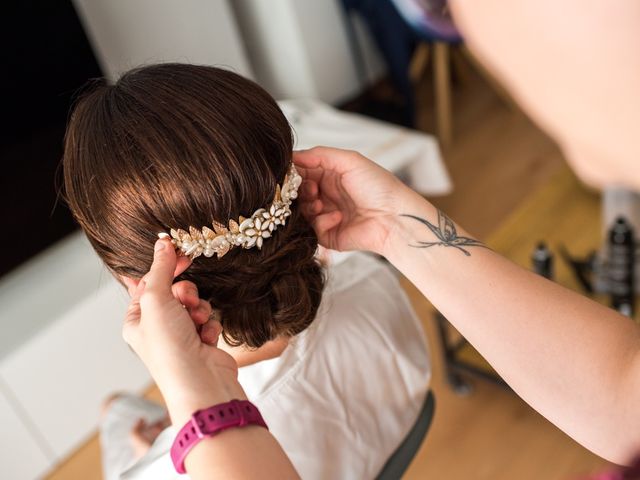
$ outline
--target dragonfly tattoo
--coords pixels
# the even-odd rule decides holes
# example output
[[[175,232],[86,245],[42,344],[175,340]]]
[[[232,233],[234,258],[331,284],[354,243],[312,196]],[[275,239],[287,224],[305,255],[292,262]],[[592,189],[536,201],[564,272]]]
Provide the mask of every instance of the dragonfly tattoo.
[[[487,248],[479,241],[468,237],[458,236],[455,225],[452,220],[445,215],[442,211],[438,210],[438,224],[437,226],[422,218],[408,214],[402,214],[401,216],[413,219],[427,226],[439,241],[427,242],[418,240],[417,245],[409,245],[415,248],[428,248],[434,246],[439,246],[452,247],[458,249],[467,256],[472,255],[464,247],[473,247],[477,246]]]

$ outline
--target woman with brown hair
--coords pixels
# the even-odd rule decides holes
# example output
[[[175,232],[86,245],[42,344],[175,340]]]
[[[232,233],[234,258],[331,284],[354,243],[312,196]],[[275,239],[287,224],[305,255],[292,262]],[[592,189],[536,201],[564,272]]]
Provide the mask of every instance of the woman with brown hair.
[[[324,245],[339,250],[374,250],[397,266],[492,364],[520,396],[575,440],[596,453],[617,463],[631,464],[640,447],[640,327],[630,319],[522,269],[479,244],[425,200],[374,163],[353,152],[317,148],[297,155],[296,164],[304,180],[300,205]],[[529,114],[558,142],[581,178],[595,185],[617,184],[640,190],[639,142],[640,108],[640,41],[640,3],[635,0],[585,2],[581,0],[488,1],[452,0],[453,13],[470,47],[509,89]],[[237,395],[238,385],[222,351],[208,349],[209,367],[203,374],[197,367],[200,349],[169,359],[159,353],[169,346],[201,345],[189,317],[169,290],[176,259],[167,241],[159,241],[147,289],[137,287],[125,325],[125,337],[149,368],[179,418],[188,418],[193,406],[222,401]],[[290,478],[296,474],[264,428],[233,429],[204,443],[188,457],[190,472],[200,478]],[[638,461],[633,468],[610,478],[638,478]],[[175,399],[176,392],[193,391],[199,384],[206,384],[200,393]],[[249,447],[255,454],[247,461],[244,454]],[[309,430],[307,439],[314,439],[315,432]]]
[[[421,327],[393,273],[382,262],[358,253],[338,263],[325,253],[321,263],[316,235],[295,201],[301,179],[292,163],[292,137],[290,127],[274,100],[256,84],[228,71],[204,66],[165,64],[141,68],[125,74],[115,85],[96,84],[80,100],[71,116],[66,138],[64,164],[66,196],[75,217],[109,270],[133,291],[153,261],[153,245],[159,234],[170,239],[181,257],[176,270],[177,288],[190,281],[204,300],[182,300],[198,327],[202,340],[213,345],[218,341],[217,318],[222,322],[222,346],[241,366],[238,379],[303,478],[373,478],[413,425],[425,398],[429,377],[429,361]],[[161,409],[125,395],[113,399],[103,421],[106,478],[172,478],[175,474],[168,461],[168,453],[176,430],[165,430],[141,460],[123,446],[122,432],[132,427],[137,413],[151,412],[148,422],[159,420]]]

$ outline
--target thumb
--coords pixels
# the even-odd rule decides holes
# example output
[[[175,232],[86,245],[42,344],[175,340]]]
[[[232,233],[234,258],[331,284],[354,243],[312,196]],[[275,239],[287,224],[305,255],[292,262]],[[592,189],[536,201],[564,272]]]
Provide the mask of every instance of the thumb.
[[[152,265],[149,272],[144,277],[146,285],[145,291],[157,295],[163,295],[172,296],[171,287],[177,262],[177,256],[174,248],[170,241],[166,239],[160,239],[156,241],[154,248],[154,257]]]
[[[338,210],[334,210],[334,211],[319,215],[312,221],[312,225],[318,236],[322,236],[327,232],[333,229],[341,223],[343,219],[343,214]]]

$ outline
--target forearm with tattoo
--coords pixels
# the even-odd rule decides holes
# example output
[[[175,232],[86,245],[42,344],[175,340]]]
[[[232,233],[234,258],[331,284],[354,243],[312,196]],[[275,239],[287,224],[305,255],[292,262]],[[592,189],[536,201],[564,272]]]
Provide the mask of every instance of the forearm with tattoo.
[[[411,247],[418,248],[428,248],[434,246],[454,247],[468,256],[472,254],[465,248],[472,247],[479,247],[488,248],[479,241],[472,238],[462,236],[458,236],[456,227],[453,221],[445,214],[438,209],[438,225],[435,225],[423,218],[408,214],[401,214],[400,216],[413,219],[425,225],[436,237],[438,241],[418,241],[417,244],[410,244]]]

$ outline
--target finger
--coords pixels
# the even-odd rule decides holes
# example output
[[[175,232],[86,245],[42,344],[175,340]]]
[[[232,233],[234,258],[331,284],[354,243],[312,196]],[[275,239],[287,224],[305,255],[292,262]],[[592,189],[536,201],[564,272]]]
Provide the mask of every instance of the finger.
[[[147,293],[152,293],[156,295],[167,296],[172,294],[171,287],[176,269],[177,263],[177,257],[172,243],[168,239],[164,238],[156,241],[154,248],[154,259],[150,271],[145,275],[146,289]]]
[[[196,325],[202,325],[206,323],[211,317],[212,309],[210,303],[205,300],[200,299],[198,307],[194,308],[189,311],[191,317],[193,321]]]
[[[118,277],[127,289],[130,296],[134,296],[133,295],[140,281],[140,278],[136,279],[122,275]]]
[[[140,298],[144,292],[146,285],[144,281],[140,281],[136,289],[133,294],[126,312],[122,328],[122,336],[126,343],[133,348],[132,345],[135,341],[135,336],[136,328],[140,322],[141,316]]]
[[[323,210],[324,206],[324,202],[318,199],[317,199],[309,205],[309,210],[311,214],[312,215],[316,215],[320,214]]]
[[[298,165],[295,166],[298,172],[303,179],[303,182],[310,181],[320,183],[324,174],[324,170],[320,167],[309,168]]]
[[[204,324],[200,333],[200,337],[203,343],[213,346],[217,346],[218,340],[222,332],[222,325],[217,319],[211,319]]]
[[[192,262],[190,258],[186,256],[178,256],[177,259],[177,263],[176,268],[174,272],[174,278],[179,276],[180,275],[190,266]]]
[[[311,201],[318,197],[319,193],[319,188],[317,182],[308,180],[302,184],[300,191],[300,199],[303,201]]]
[[[341,222],[343,217],[340,211],[337,210],[335,211],[319,215],[313,220],[312,225],[317,234],[320,236],[333,229],[338,226]]]
[[[199,306],[200,300],[198,293],[198,290],[195,284],[192,282],[184,280],[176,283],[171,286],[171,289],[174,296],[179,300],[181,304],[188,308],[195,308]]]
[[[315,200],[315,201],[302,205],[303,214],[308,220],[312,220],[323,211],[324,206],[324,202],[319,199]]]
[[[174,278],[180,275],[191,265],[192,261],[189,257],[182,255],[177,255],[177,262],[176,267],[174,273]],[[158,234],[160,239],[165,239],[170,240],[169,235],[164,232]],[[173,241],[172,244],[173,246]]]
[[[172,285],[171,289],[173,294],[178,300],[183,305],[187,308],[190,316],[196,325],[200,325],[206,322],[209,318],[211,314],[211,306],[208,302],[199,298],[196,285],[189,281],[181,281]]]
[[[141,314],[140,307],[140,299],[145,289],[146,285],[144,281],[140,281],[136,288],[133,292],[132,297],[129,303],[125,316],[124,325],[136,325],[139,323]]]
[[[356,152],[348,150],[318,146],[311,149],[298,151],[294,152],[293,158],[295,165],[308,169],[321,168],[325,170],[334,170],[341,173],[346,173],[354,166],[362,162],[363,157]]]

